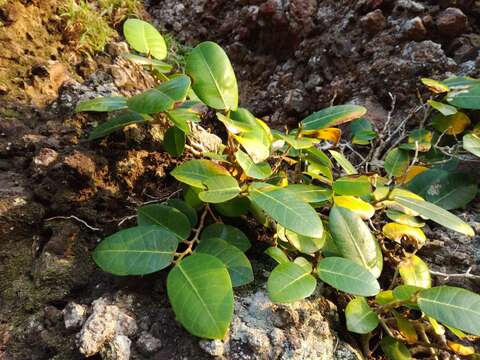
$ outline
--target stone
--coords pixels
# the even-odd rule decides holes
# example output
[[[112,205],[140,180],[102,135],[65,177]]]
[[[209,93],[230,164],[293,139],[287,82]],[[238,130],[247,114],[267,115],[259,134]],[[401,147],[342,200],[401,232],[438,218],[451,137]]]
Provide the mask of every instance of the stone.
[[[414,18],[407,21],[404,26],[404,30],[405,36],[409,39],[418,41],[421,40],[425,39],[427,32],[427,31],[421,18],[417,16],[417,17]]]
[[[58,153],[54,150],[50,148],[42,148],[39,152],[37,156],[35,156],[33,160],[33,164],[38,168],[46,168],[48,167],[55,162],[58,158]]]
[[[223,355],[224,353],[224,345],[222,341],[220,340],[211,340],[213,341],[207,340],[201,340],[199,343],[200,348],[210,355],[212,356],[219,357]]]
[[[131,340],[127,336],[123,335],[116,335],[101,351],[101,356],[103,360],[129,360],[131,351]]]
[[[92,303],[93,308],[93,312],[83,325],[78,337],[78,344],[80,352],[86,356],[93,356],[99,352],[115,338],[119,335],[131,336],[137,331],[137,325],[135,320],[122,309],[115,305],[110,305],[105,298],[99,298]],[[111,346],[107,354],[115,354],[119,350],[125,350],[126,342],[124,338],[117,338],[117,342]],[[110,357],[109,359],[122,359],[120,358]]]
[[[445,36],[452,37],[458,36],[465,32],[468,28],[468,19],[466,15],[460,9],[451,7],[446,9],[439,14],[436,19],[436,23],[439,33]]]
[[[386,20],[383,14],[382,10],[378,9],[367,14],[360,19],[360,23],[363,29],[372,34],[376,33],[380,31],[385,28],[386,24]]]
[[[309,106],[309,102],[305,95],[303,91],[299,89],[294,89],[288,91],[285,95],[284,104],[286,111],[294,111],[298,113],[304,112]]]
[[[69,302],[62,312],[63,314],[64,322],[66,329],[78,328],[83,325],[86,319],[87,311],[87,307],[84,305],[78,304],[74,302]]]
[[[146,355],[152,354],[156,352],[162,348],[162,344],[161,340],[155,337],[151,334],[145,331],[141,333],[141,334],[136,342],[136,345],[140,352]]]

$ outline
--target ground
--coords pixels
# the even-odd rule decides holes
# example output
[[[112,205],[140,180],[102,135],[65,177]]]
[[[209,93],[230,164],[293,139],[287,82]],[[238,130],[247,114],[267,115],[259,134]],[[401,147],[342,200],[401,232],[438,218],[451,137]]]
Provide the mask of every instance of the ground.
[[[116,56],[125,49],[119,38],[112,41],[103,52],[90,56],[79,50],[74,40],[65,37],[65,23],[56,1],[15,1],[0,5],[0,42],[4,50],[0,58],[0,289],[0,359],[81,359],[75,340],[78,329],[65,329],[62,311],[70,301],[89,305],[101,296],[136,317],[139,330],[134,337],[133,358],[203,359],[211,357],[175,322],[165,294],[165,273],[144,277],[141,281],[110,276],[97,269],[90,258],[90,252],[102,237],[132,223],[128,217],[145,201],[168,198],[178,187],[167,175],[177,161],[161,150],[158,134],[161,130],[130,129],[98,143],[86,142],[86,136],[98,118],[72,113],[78,99],[117,93],[128,95],[152,85],[153,78]],[[191,45],[206,39],[220,42],[231,58],[238,77],[242,104],[275,128],[294,124],[311,112],[334,103],[354,102],[368,107],[368,118],[379,127],[391,111],[395,127],[419,104],[418,96],[427,96],[417,80],[422,76],[443,78],[450,74],[480,76],[480,3],[472,1],[399,1],[365,0],[357,1],[275,0],[209,1],[205,0],[153,1],[144,4],[153,22],[179,42]],[[420,253],[436,270],[449,273],[465,272],[471,266],[473,273],[480,273],[480,238],[470,239],[433,227],[427,235],[433,240]],[[477,200],[460,214],[480,230]],[[163,346],[145,355],[143,332],[161,340]],[[480,283],[473,280],[453,278],[448,283],[465,286],[479,292]],[[259,249],[250,254],[261,263],[265,260]],[[328,306],[320,309],[327,319]],[[351,153],[354,163],[361,160]],[[344,338],[356,346],[354,339]],[[438,276],[437,283],[446,281]],[[256,237],[254,229],[248,235]]]

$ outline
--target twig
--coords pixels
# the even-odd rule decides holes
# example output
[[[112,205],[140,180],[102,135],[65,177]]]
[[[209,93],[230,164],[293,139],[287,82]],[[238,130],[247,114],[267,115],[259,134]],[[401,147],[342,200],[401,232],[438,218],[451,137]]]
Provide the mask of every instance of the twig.
[[[72,219],[77,221],[78,222],[79,222],[88,228],[93,231],[102,231],[102,229],[101,228],[97,228],[90,225],[85,221],[81,219],[74,215],[69,215],[71,216],[56,216],[46,219],[45,220],[45,221],[49,221],[57,219],[66,219],[64,220]]]
[[[472,268],[473,267],[469,267],[465,273],[452,273],[450,274],[436,271],[430,270],[430,274],[437,276],[445,277],[445,280],[448,280],[450,278],[464,278],[471,279],[480,280],[480,275],[471,274]]]

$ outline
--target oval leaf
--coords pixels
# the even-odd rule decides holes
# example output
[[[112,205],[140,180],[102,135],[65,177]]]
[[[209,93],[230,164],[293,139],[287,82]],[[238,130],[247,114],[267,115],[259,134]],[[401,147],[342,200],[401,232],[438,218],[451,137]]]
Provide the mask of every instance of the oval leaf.
[[[195,159],[183,163],[175,168],[170,174],[179,181],[187,184],[194,187],[204,189],[205,187],[204,182],[211,177],[219,175],[229,175],[228,171],[221,166],[213,162],[208,160],[199,159]]]
[[[372,193],[372,187],[369,178],[366,176],[353,176],[351,177],[344,177],[340,178],[333,182],[332,188],[336,194],[342,195],[359,196],[368,195]]]
[[[448,286],[441,286],[423,290],[419,293],[418,300],[418,305],[422,311],[429,316],[446,325],[457,328],[461,330],[480,337],[480,295],[464,289]]]
[[[404,174],[408,168],[410,159],[409,155],[407,151],[396,148],[390,150],[387,155],[385,159],[384,167],[389,176],[394,177],[398,177]]]
[[[200,99],[207,105],[215,109],[236,110],[238,105],[238,94],[237,83],[233,68],[224,50],[218,44],[211,42],[202,42],[192,50],[186,61],[186,72],[193,80],[192,88]]]
[[[174,157],[177,157],[183,154],[186,138],[185,133],[176,127],[170,127],[166,132],[164,137],[163,146],[168,153]]]
[[[344,170],[347,175],[352,175],[357,174],[357,170],[355,168],[346,157],[342,154],[338,152],[333,150],[329,150],[329,151],[332,156],[342,168]]]
[[[314,185],[298,184],[291,184],[286,187],[286,189],[295,194],[299,198],[305,202],[310,203],[321,203],[326,201],[330,201],[332,196],[332,192],[330,189]]]
[[[135,19],[128,19],[124,24],[123,29],[125,38],[131,47],[140,53],[149,54],[155,58],[161,60],[167,56],[167,49],[165,41],[158,31],[150,24],[141,20]]]
[[[290,261],[288,257],[285,253],[284,251],[277,247],[270,247],[265,250],[265,254],[269,255],[270,257],[280,264],[285,263],[289,263]]]
[[[310,205],[298,199],[293,193],[284,188],[266,184],[259,183],[251,187],[249,197],[252,202],[263,210],[271,217],[284,227],[301,235],[317,238],[321,238],[323,234],[323,225],[319,216]]]
[[[380,286],[378,282],[368,269],[351,260],[338,257],[328,257],[319,262],[317,270],[319,278],[326,283],[335,288],[341,291],[360,296],[373,296],[380,292]]]
[[[347,329],[352,332],[360,334],[367,334],[374,330],[379,324],[379,320],[377,314],[372,311],[365,298],[361,297],[357,297],[349,302],[345,310],[346,321]]]
[[[468,126],[470,125],[471,121],[469,117],[464,113],[459,111],[452,115],[446,116],[442,114],[437,114],[433,116],[432,121],[432,127],[438,131],[442,133],[444,132],[448,135],[457,135],[463,133]]]
[[[162,227],[176,235],[179,241],[185,240],[190,235],[191,227],[189,219],[181,212],[175,208],[159,204],[150,204],[140,207],[138,210],[138,216],[137,221],[139,226],[150,225],[154,225]]]
[[[307,134],[309,130],[316,130],[334,126],[359,118],[365,114],[367,110],[364,107],[355,105],[337,105],[339,106],[334,106],[321,110],[310,115],[301,122],[303,129]]]
[[[399,265],[399,273],[404,283],[404,284],[424,288],[431,288],[431,278],[430,274],[429,269],[426,263],[417,256],[413,255],[403,260]]]
[[[221,261],[212,255],[197,253],[184,259],[170,271],[167,280],[167,290],[169,299],[177,319],[190,333],[196,336],[212,339],[222,339],[227,332],[233,316],[233,296],[232,285],[227,268]]]
[[[238,150],[235,154],[237,161],[240,166],[244,171],[247,176],[256,179],[264,179],[270,177],[272,174],[272,170],[268,162],[263,162],[256,164],[254,162],[247,154],[240,150]]]
[[[463,148],[478,157],[480,157],[480,138],[479,136],[472,133],[468,134],[463,137]]]
[[[202,241],[211,238],[219,238],[224,240],[228,243],[238,248],[244,252],[248,250],[251,246],[250,242],[246,235],[240,230],[232,226],[221,223],[216,223],[205,227],[201,234],[200,239]]]
[[[219,238],[208,238],[203,240],[202,240],[195,250],[197,252],[208,254],[216,257],[226,265],[230,275],[233,286],[241,286],[249,283],[253,281],[253,273],[251,265],[248,259],[240,249]]]
[[[97,246],[92,255],[95,262],[104,271],[117,275],[144,275],[158,271],[168,266],[172,262],[174,253],[178,244],[178,240],[176,236],[169,231],[156,226],[139,226],[120,231],[106,238]]]
[[[329,219],[329,227],[335,244],[342,256],[353,261],[367,269],[377,278],[379,277],[383,267],[383,259],[379,245],[367,226],[358,215],[344,208],[335,206],[330,210]]]
[[[465,109],[474,109],[472,110],[480,109],[480,85],[474,85],[466,90],[462,89],[458,91],[452,91],[448,93],[447,97],[447,101],[451,104],[457,107]]]
[[[385,336],[381,341],[380,344],[383,351],[389,360],[411,360],[413,359],[407,347],[402,343],[389,336]]]
[[[109,97],[101,97],[89,100],[85,100],[78,103],[75,109],[75,112],[83,112],[87,111],[98,112],[108,112],[125,109],[127,108],[127,99],[123,97],[119,96],[113,96]]]
[[[207,190],[203,191],[198,194],[200,199],[204,202],[211,203],[222,203],[226,201],[230,200],[236,197],[240,192],[237,180],[233,177],[229,175],[215,175],[203,181],[203,183],[207,188]]]
[[[367,220],[373,216],[375,212],[375,208],[373,206],[357,197],[349,196],[335,196],[334,201],[335,205],[345,208],[359,215],[362,219]]]
[[[118,115],[94,128],[90,134],[88,140],[95,140],[108,135],[129,125],[134,124],[147,122],[152,119],[147,115],[129,111],[128,112]]]
[[[267,282],[267,289],[269,297],[273,302],[286,303],[297,301],[305,298],[311,295],[315,289],[316,285],[316,280],[305,268],[297,264],[289,262],[290,263],[282,263],[276,266],[272,272]]]
[[[175,208],[183,213],[189,220],[192,227],[193,227],[197,224],[198,218],[195,209],[188,205],[186,202],[179,199],[170,199],[163,203],[163,204],[167,206]]]

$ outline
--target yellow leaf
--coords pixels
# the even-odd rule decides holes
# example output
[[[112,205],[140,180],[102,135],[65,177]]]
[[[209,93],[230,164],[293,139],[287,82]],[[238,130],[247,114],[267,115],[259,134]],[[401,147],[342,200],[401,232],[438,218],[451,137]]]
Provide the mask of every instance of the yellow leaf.
[[[336,145],[339,141],[341,137],[342,133],[342,131],[338,128],[326,128],[324,129],[320,129],[313,132],[308,132],[308,137],[314,137],[318,139],[324,140],[328,140]]]
[[[338,206],[346,208],[353,212],[357,214],[363,219],[365,220],[370,218],[374,215],[375,211],[374,207],[370,204],[366,202],[359,198],[352,196],[334,196],[334,203]]]
[[[441,325],[433,318],[427,316],[428,321],[430,322],[434,331],[437,335],[444,335],[445,333],[445,328]]]
[[[415,329],[411,323],[405,318],[401,315],[394,311],[393,313],[395,317],[399,331],[404,336],[408,343],[409,342],[414,342],[418,340],[418,337]]]
[[[414,165],[409,168],[406,174],[396,178],[397,182],[400,183],[406,183],[410,181],[416,176],[425,171],[429,169],[428,168],[423,166]]]
[[[406,238],[410,241],[412,241],[419,247],[423,246],[427,239],[424,233],[421,229],[406,225],[402,224],[394,223],[387,223],[382,229],[382,231],[386,237],[393,241],[400,243],[402,238]]]
[[[404,284],[424,288],[431,288],[431,279],[428,267],[426,263],[417,256],[413,255],[402,260],[399,265],[398,269]]]
[[[471,124],[471,119],[464,113],[459,111],[454,114],[449,116],[445,116],[438,114],[432,118],[432,125],[436,130],[440,132],[444,132],[448,135],[457,135],[463,133],[467,127]]]
[[[461,356],[467,356],[472,355],[476,352],[472,346],[467,346],[447,340],[447,344],[450,349],[452,350],[457,354]]]
[[[440,93],[444,93],[449,91],[449,87],[439,81],[433,79],[427,78],[421,78],[421,82],[431,91],[437,94]]]

